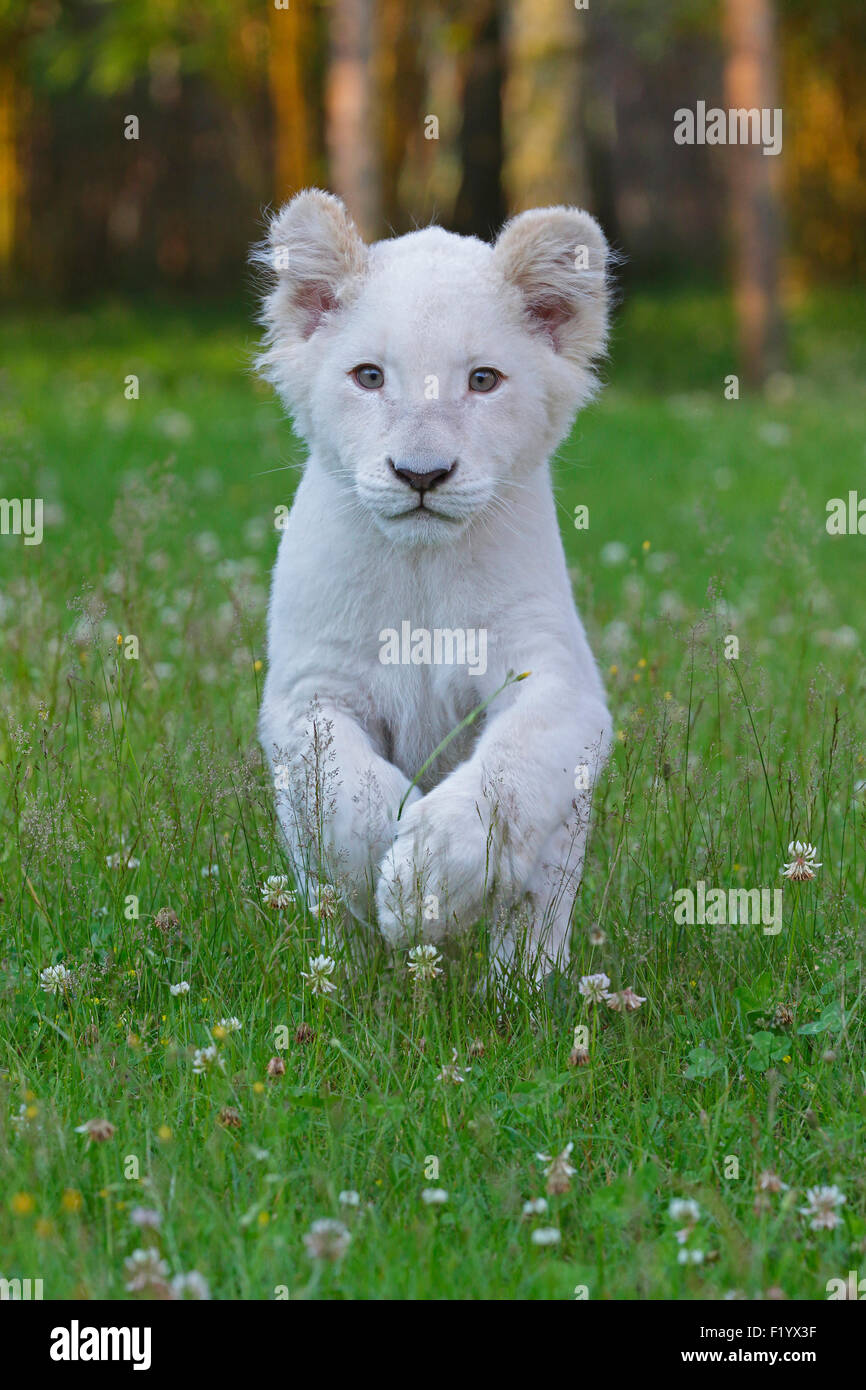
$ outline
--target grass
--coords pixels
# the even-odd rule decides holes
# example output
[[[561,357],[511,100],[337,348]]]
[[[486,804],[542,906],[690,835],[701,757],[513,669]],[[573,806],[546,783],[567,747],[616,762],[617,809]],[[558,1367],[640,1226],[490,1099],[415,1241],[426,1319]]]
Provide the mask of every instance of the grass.
[[[826,535],[826,501],[856,488],[863,475],[863,311],[850,296],[804,300],[792,314],[792,373],[766,398],[723,399],[732,353],[726,305],[708,293],[634,298],[618,319],[605,394],[581,418],[556,463],[557,492],[575,589],[606,678],[619,738],[602,784],[575,922],[573,969],[539,1000],[523,991],[505,1007],[467,984],[482,941],[464,941],[431,987],[413,991],[404,958],[337,959],[334,996],[312,998],[301,975],[320,938],[319,922],[263,903],[262,880],[286,869],[254,735],[275,507],[289,500],[301,452],[269,395],[245,370],[252,338],[243,313],[156,306],[14,318],[1,385],[3,495],[46,499],[44,544],[0,536],[0,1154],[0,1276],[43,1279],[46,1298],[126,1298],[124,1261],[136,1247],[158,1246],[171,1274],[200,1270],[216,1298],[572,1299],[708,1299],[730,1294],[825,1298],[826,1281],[859,1266],[866,1246],[862,960],[864,901],[863,538]],[[811,883],[784,884],[782,931],[678,924],[672,907],[679,887],[777,887],[790,839],[810,839],[824,865]],[[577,978],[600,970],[647,998],[639,1013],[620,1015],[581,998]],[[353,1237],[341,1262],[311,1261],[301,1238],[322,1217],[343,1220]],[[522,1216],[523,1202],[546,1195],[544,1162],[572,1142],[573,1177],[544,1215]],[[799,1210],[816,1184],[837,1184],[847,1198],[835,1229],[813,1230]],[[704,1251],[703,1264],[681,1264],[669,1202],[688,1196],[701,1210],[686,1248]],[[60,962],[75,973],[70,989],[45,993],[38,972]],[[214,1040],[225,1069],[195,1074],[193,1054]],[[589,1064],[569,1065],[575,1025],[590,1029]],[[758,1196],[758,1174],[774,1170],[790,1189]],[[104,1117],[114,1137],[94,1142],[76,1128]],[[136,1206],[161,1212],[158,1233],[134,1226]],[[456,1048],[462,1084],[436,1079]],[[116,634],[138,637],[139,659],[126,660]],[[532,1244],[536,1227],[559,1229],[558,1245]],[[448,1202],[426,1206],[421,1189],[442,1187]],[[589,529],[574,529],[575,506],[589,506]],[[139,400],[123,397],[128,375],[139,377]],[[357,1209],[339,1204],[344,1189],[361,1194]],[[234,1015],[241,1031],[213,1030]],[[275,1055],[286,1073],[266,1076]]]

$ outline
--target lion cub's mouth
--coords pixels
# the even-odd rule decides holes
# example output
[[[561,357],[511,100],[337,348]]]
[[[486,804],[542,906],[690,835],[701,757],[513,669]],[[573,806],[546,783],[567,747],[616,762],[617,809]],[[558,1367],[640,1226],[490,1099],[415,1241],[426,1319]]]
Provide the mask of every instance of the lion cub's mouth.
[[[415,517],[421,513],[425,516],[432,517],[450,522],[456,520],[451,515],[426,505],[422,498],[416,505],[406,510],[395,514],[388,519],[395,520],[400,520]]]

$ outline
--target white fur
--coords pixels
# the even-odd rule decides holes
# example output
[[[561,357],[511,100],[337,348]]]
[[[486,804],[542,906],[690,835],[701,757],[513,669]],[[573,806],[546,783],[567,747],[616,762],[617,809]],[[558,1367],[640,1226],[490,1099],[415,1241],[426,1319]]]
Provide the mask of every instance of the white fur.
[[[279,551],[269,613],[269,667],[261,709],[260,739],[278,779],[278,809],[297,873],[308,886],[323,878],[338,885],[356,916],[375,919],[388,942],[439,938],[509,904],[525,902],[536,971],[567,958],[570,915],[581,872],[590,793],[575,789],[576,767],[598,768],[606,756],[611,730],[602,685],[570,592],[547,462],[593,388],[592,361],[604,348],[606,325],[606,244],[594,220],[573,208],[537,209],[510,222],[494,247],[434,227],[365,247],[339,200],[313,190],[299,195],[275,218],[258,259],[272,271],[273,287],[265,303],[266,344],[258,367],[276,386],[310,450]],[[456,665],[382,665],[380,634],[406,620],[415,628],[485,629],[489,647],[483,676]],[[440,741],[508,676],[529,670],[436,760],[395,818],[411,780]],[[388,457],[422,471],[458,460],[454,473],[424,497],[424,513],[415,514],[419,497],[389,468]],[[505,379],[489,394],[468,391],[469,373],[479,367],[496,367]],[[384,388],[365,392],[350,374],[362,362],[384,368]],[[515,928],[505,925],[496,948],[503,961],[516,949]]]

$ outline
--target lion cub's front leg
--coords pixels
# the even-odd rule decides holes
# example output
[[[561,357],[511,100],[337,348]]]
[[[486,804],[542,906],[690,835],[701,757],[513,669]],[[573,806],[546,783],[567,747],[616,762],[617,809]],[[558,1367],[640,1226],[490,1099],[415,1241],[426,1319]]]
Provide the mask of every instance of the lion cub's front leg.
[[[406,811],[421,797],[403,773],[378,753],[365,730],[351,716],[318,701],[302,719],[284,719],[270,706],[262,715],[262,738],[274,775],[278,814],[297,882],[311,906],[315,906],[319,882],[333,884],[355,915],[368,921],[372,916],[378,865],[394,837],[398,807],[407,792]]]
[[[382,859],[377,896],[378,921],[383,935],[395,945],[414,937],[437,938],[456,926],[468,927],[500,904],[515,903],[526,894],[544,921],[539,923],[537,946],[546,955],[564,960],[567,950],[567,923],[582,861],[591,784],[607,753],[611,720],[603,703],[593,694],[575,697],[573,684],[543,676],[521,688],[508,707],[490,721],[471,756],[425,796],[403,811],[393,843]],[[575,768],[586,769],[588,787],[576,808]]]

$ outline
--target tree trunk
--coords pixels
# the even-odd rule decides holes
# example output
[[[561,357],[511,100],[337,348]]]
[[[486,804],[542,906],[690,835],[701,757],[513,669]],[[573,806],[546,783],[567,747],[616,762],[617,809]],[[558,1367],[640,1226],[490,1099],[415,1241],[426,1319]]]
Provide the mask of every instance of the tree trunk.
[[[459,144],[462,168],[462,177],[452,220],[454,231],[488,240],[497,232],[506,214],[502,186],[502,103],[503,57],[501,42],[501,21],[499,0],[485,0],[472,15],[473,27],[463,81],[462,120]]]
[[[564,0],[509,0],[506,9],[506,77],[503,105],[505,152],[504,180],[510,211],[550,204],[581,204],[586,198],[584,150],[581,117],[581,61],[586,15]]]
[[[307,55],[308,23],[305,5],[293,3],[290,8],[278,9],[271,3],[270,15],[269,82],[274,122],[274,194],[276,203],[280,203],[308,184],[311,170],[310,137],[307,102],[303,81],[303,63]]]
[[[16,103],[17,85],[13,66],[11,62],[0,65],[0,284],[7,286],[11,279],[12,264],[16,246],[16,235],[18,204],[21,180],[18,153],[16,117]]]
[[[332,187],[345,201],[362,234],[369,238],[379,235],[381,218],[380,133],[378,126],[377,75],[374,66],[376,47],[376,0],[333,0],[330,15],[331,53],[326,89],[326,133]]]
[[[734,242],[733,255],[734,295],[743,376],[750,384],[760,385],[782,365],[784,332],[779,294],[780,216],[778,193],[779,155],[765,155],[761,143],[730,145],[726,150],[730,171],[730,214]],[[725,26],[726,56],[724,80],[727,109],[775,110],[777,103],[777,66],[775,20],[772,0],[725,0]]]

